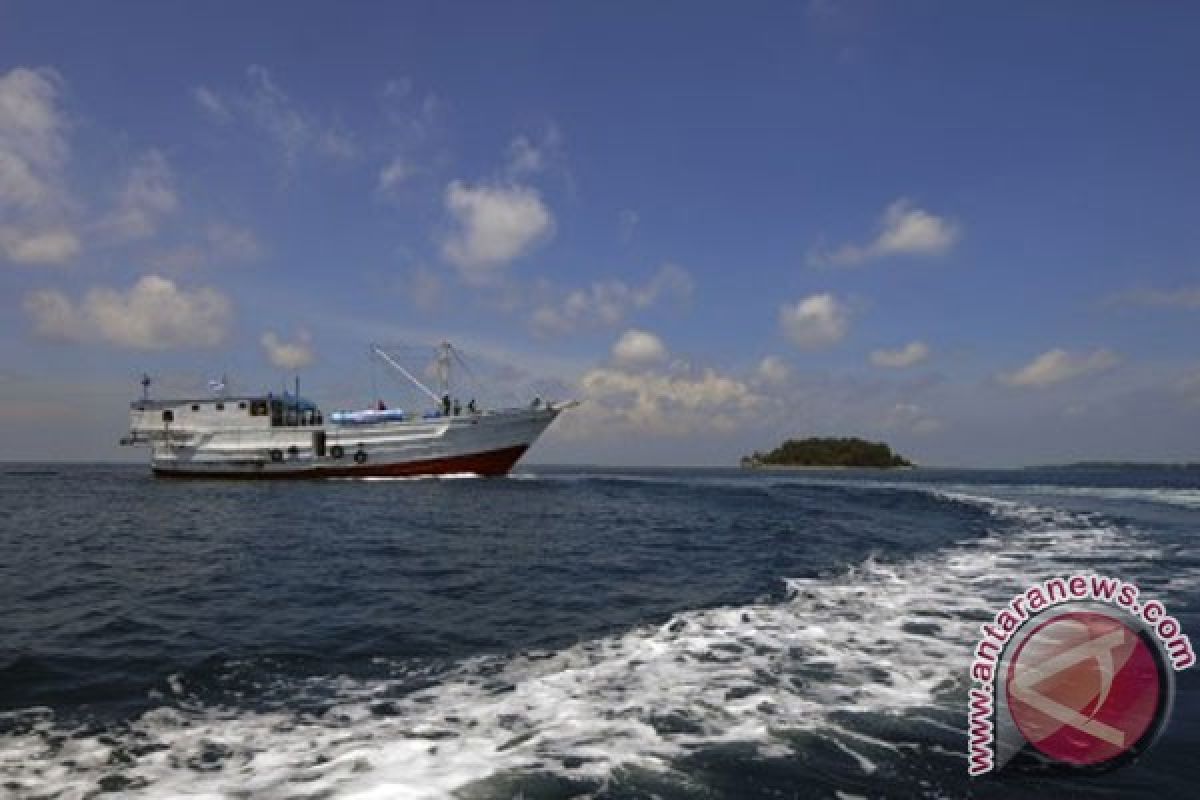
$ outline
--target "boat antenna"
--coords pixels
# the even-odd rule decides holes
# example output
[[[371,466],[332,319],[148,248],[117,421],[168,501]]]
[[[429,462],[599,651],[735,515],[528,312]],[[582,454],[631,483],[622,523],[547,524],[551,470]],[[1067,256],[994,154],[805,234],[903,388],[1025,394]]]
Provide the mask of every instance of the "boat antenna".
[[[144,401],[149,399],[149,391],[152,381],[152,380],[148,373],[143,373],[141,380],[141,384],[143,391],[143,399]]]
[[[441,398],[437,395],[407,370],[390,357],[384,350],[377,345],[371,344],[371,352],[400,373],[436,403],[441,404]]]

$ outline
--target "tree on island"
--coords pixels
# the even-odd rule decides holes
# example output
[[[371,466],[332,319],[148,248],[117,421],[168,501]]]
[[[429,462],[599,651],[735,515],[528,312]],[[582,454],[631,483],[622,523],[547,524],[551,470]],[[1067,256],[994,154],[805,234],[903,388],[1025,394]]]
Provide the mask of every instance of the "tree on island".
[[[913,465],[907,459],[893,452],[887,444],[868,441],[860,438],[813,437],[804,439],[790,439],[767,454],[756,452],[741,459],[741,465],[745,467],[774,466],[833,467],[863,467],[880,468],[907,467]]]

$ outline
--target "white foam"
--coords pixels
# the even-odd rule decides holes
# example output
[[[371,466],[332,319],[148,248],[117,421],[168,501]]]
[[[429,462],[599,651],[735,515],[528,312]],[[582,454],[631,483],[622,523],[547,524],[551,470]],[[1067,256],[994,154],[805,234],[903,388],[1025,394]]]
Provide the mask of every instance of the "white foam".
[[[982,497],[997,501],[1001,498],[1032,498],[1083,497],[1104,500],[1116,500],[1168,505],[1185,508],[1200,508],[1200,489],[1189,488],[1068,486],[1048,484],[1009,484],[1005,483],[979,484],[964,483],[954,484],[917,481],[826,477],[790,476],[786,478],[773,477],[770,483],[776,485],[804,485],[877,488],[901,490],[922,490],[940,494],[958,493],[969,496]]]
[[[947,499],[981,506],[1020,529],[996,533],[898,564],[869,560],[836,576],[787,580],[788,598],[781,602],[683,612],[658,627],[645,627],[556,651],[468,659],[419,691],[404,694],[405,674],[384,680],[314,679],[302,685],[333,697],[336,705],[319,715],[286,711],[258,711],[191,704],[155,709],[134,721],[127,732],[110,733],[122,746],[155,745],[125,767],[110,766],[113,747],[91,732],[50,745],[47,736],[66,733],[49,713],[40,711],[30,732],[0,738],[0,781],[14,781],[31,793],[61,790],[61,798],[82,797],[113,772],[146,786],[123,791],[129,797],[221,797],[237,792],[267,798],[327,793],[340,798],[436,798],[503,771],[540,770],[604,779],[620,764],[669,771],[675,758],[721,743],[749,743],[772,755],[788,751],[786,731],[809,730],[829,738],[865,776],[877,768],[870,754],[892,745],[846,728],[845,714],[859,712],[921,715],[921,710],[946,704],[964,677],[980,619],[990,616],[1008,597],[1035,581],[1073,568],[1079,552],[1120,564],[1146,542],[1134,531],[1107,526],[1095,518],[951,491]],[[1177,587],[1195,591],[1200,577],[1194,572],[1174,574]]]
[[[482,477],[480,474],[472,472],[458,472],[454,473],[429,474],[398,476],[339,476],[329,480],[367,482],[404,482],[442,480],[453,480],[476,479]]]

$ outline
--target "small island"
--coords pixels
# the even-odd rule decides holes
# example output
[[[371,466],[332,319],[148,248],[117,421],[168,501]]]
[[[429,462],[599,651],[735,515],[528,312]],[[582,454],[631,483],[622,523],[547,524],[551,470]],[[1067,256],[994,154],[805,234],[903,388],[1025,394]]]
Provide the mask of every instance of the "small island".
[[[845,468],[850,467],[873,468],[888,468],[911,467],[912,463],[892,450],[887,444],[868,441],[859,438],[814,437],[803,439],[790,439],[767,454],[756,452],[741,459],[741,466],[748,468],[782,468],[791,467],[814,468]]]

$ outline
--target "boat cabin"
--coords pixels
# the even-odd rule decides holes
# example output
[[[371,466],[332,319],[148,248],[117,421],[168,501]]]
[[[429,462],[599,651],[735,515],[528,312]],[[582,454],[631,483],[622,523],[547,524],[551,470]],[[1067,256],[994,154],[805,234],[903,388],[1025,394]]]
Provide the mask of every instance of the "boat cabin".
[[[285,393],[280,395],[192,398],[162,400],[144,399],[130,403],[131,432],[134,437],[170,430],[209,431],[231,429],[253,429],[311,427],[323,427],[325,420],[318,406],[310,400]]]

